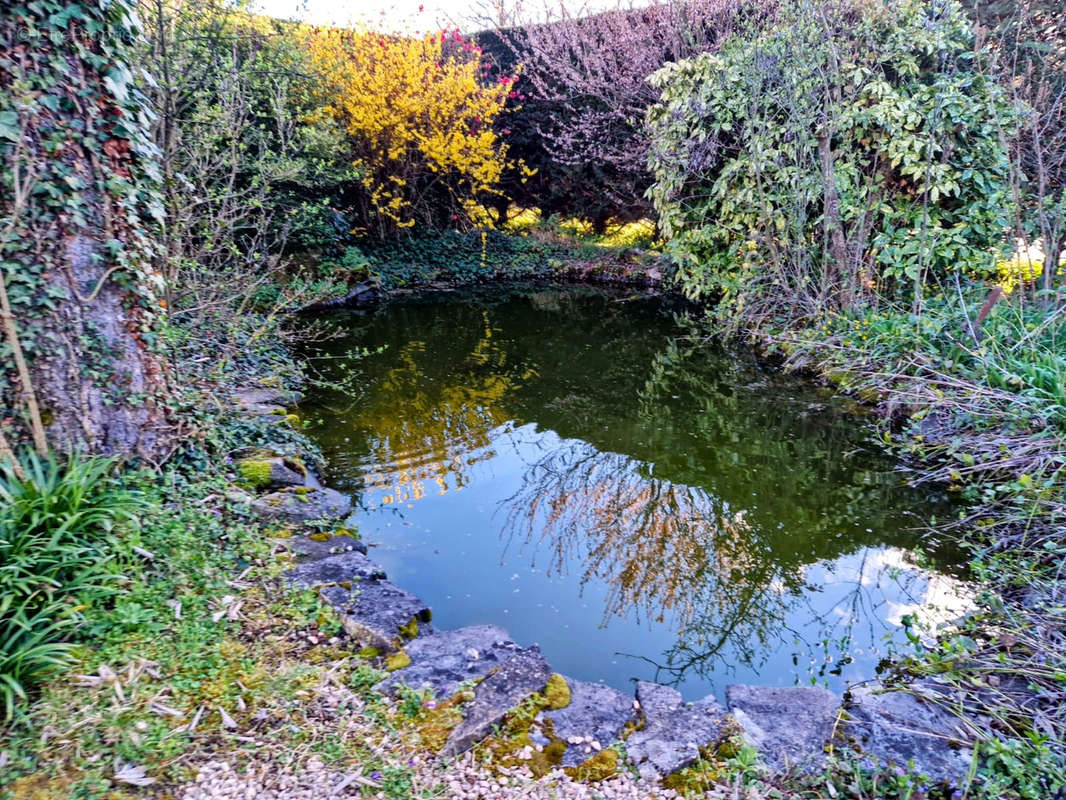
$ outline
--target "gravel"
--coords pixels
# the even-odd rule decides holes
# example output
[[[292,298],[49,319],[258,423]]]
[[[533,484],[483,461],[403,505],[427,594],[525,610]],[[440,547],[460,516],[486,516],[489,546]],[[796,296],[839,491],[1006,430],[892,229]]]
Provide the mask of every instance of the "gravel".
[[[624,774],[592,785],[577,782],[560,772],[554,772],[538,780],[523,769],[489,771],[476,763],[472,756],[468,755],[455,761],[444,763],[428,760],[413,761],[411,798],[425,796],[458,800],[626,800],[670,800],[678,797],[677,793]],[[181,800],[325,800],[329,798],[370,798],[386,800],[403,795],[387,794],[375,778],[381,779],[375,772],[368,775],[357,769],[347,773],[325,768],[313,757],[300,772],[279,768],[271,763],[252,760],[239,766],[225,761],[210,761],[202,765],[194,781],[179,788],[176,796]],[[734,797],[732,789],[724,786],[722,792],[707,797]]]

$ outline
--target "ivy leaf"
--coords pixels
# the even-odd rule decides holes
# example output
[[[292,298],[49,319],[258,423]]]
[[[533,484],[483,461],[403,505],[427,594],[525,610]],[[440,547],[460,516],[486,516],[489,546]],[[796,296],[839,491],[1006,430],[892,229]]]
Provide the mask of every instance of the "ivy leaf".
[[[129,98],[129,84],[132,78],[130,71],[124,66],[121,65],[110,68],[107,72],[103,80],[104,84],[119,103],[123,103]]]
[[[20,139],[21,129],[17,112],[10,110],[0,112],[0,137],[12,141],[16,142]]]

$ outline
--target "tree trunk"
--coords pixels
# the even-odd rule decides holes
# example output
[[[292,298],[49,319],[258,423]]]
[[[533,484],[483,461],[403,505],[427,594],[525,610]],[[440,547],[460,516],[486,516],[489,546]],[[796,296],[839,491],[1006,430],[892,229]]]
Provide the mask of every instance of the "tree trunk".
[[[167,411],[169,394],[165,363],[154,347],[162,310],[156,294],[159,282],[150,265],[158,215],[157,156],[148,139],[145,107],[129,66],[132,8],[127,0],[78,0],[82,19],[70,16],[67,0],[43,0],[8,11],[0,21],[0,162],[3,214],[11,232],[0,241],[0,263],[22,348],[27,354],[30,386],[24,386],[7,358],[0,374],[0,424],[12,426],[24,442],[28,432],[23,397],[30,391],[36,398],[49,443],[55,449],[124,455],[156,461],[168,452],[172,428]],[[19,189],[28,182],[33,186],[28,198],[18,203]]]

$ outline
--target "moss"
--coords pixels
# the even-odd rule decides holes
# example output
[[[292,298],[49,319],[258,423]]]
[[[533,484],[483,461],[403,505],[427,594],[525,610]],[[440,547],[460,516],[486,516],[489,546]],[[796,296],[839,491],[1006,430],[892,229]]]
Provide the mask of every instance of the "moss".
[[[361,658],[368,660],[380,657],[382,653],[378,648],[371,646],[367,646],[358,651],[357,655]]]
[[[635,732],[643,730],[646,725],[646,719],[642,711],[638,718],[634,720],[627,721],[624,727],[620,737],[623,741]]]
[[[411,664],[411,659],[405,651],[401,650],[389,656],[386,660],[385,669],[389,672],[393,672],[405,668]]]
[[[330,541],[333,537],[332,533],[324,532],[316,532],[308,535],[308,539],[312,541],[319,542],[325,542]]]
[[[561,764],[567,747],[566,743],[560,739],[553,739],[550,743],[543,748],[543,755],[552,766],[556,766]]]
[[[399,632],[402,638],[406,640],[410,640],[416,638],[419,633],[419,627],[417,617],[412,617],[408,623],[399,627]]]
[[[701,754],[701,759],[693,765],[680,770],[665,777],[662,781],[664,788],[671,789],[683,796],[703,796],[728,776],[720,763],[716,761],[705,759]]]
[[[584,782],[597,782],[611,777],[617,774],[619,765],[619,755],[616,750],[609,748],[594,754],[580,765],[564,769],[565,773],[576,780]]]
[[[435,708],[427,710],[423,719],[417,726],[422,745],[432,752],[439,752],[447,741],[451,733],[463,720],[463,716],[460,706],[474,698],[474,693],[469,690],[461,690],[447,700],[437,704]]]
[[[549,719],[537,720],[538,713],[549,706],[543,693],[534,693],[509,712],[499,726],[497,735],[485,740],[481,746],[482,761],[488,766],[508,768],[521,767],[527,768],[538,778],[544,776],[560,765],[567,748],[566,742],[555,735],[553,722]],[[548,743],[538,750],[535,746],[531,735],[535,726],[540,736],[549,739]]]
[[[543,777],[561,764],[566,748],[566,743],[560,739],[554,738],[540,750],[536,750],[529,732],[525,731],[516,735],[492,737],[483,741],[481,747],[482,758],[485,766],[509,769],[520,767],[527,768],[537,778]]]
[[[300,418],[297,414],[286,414],[283,418],[283,422],[298,430],[303,426]]]
[[[272,466],[268,460],[259,458],[248,458],[237,462],[237,469],[245,486],[256,489],[270,485]]]
[[[684,796],[702,796],[724,780],[730,777],[724,761],[736,756],[743,746],[739,728],[732,724],[726,724],[721,737],[717,742],[699,748],[699,760],[694,764],[668,776],[662,780],[664,787],[671,789]]]
[[[564,677],[558,673],[554,673],[550,678],[543,692],[546,703],[546,708],[555,710],[564,708],[570,705],[571,699],[571,695],[569,687]]]

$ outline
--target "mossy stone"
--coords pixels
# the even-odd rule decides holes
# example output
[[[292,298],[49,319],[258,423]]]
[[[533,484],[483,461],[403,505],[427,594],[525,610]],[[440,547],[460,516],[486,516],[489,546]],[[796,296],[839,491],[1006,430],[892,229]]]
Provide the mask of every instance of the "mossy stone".
[[[245,485],[256,489],[269,485],[271,481],[272,464],[269,460],[250,458],[238,462],[237,468]]]
[[[616,750],[609,748],[596,753],[581,764],[575,767],[564,768],[564,772],[575,780],[583,782],[597,782],[611,777],[617,774],[619,763],[619,756]]]
[[[571,704],[571,695],[569,686],[563,676],[555,672],[551,676],[543,692],[544,697],[546,701],[546,708],[553,710],[565,708]]]
[[[411,660],[407,653],[401,650],[392,654],[386,659],[385,668],[387,672],[393,672],[404,668],[411,665]]]
[[[399,632],[402,638],[406,640],[410,640],[416,638],[419,634],[418,618],[412,617],[408,623],[399,627]]]

